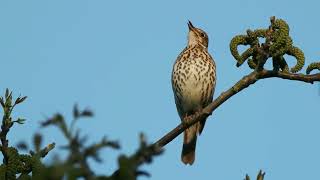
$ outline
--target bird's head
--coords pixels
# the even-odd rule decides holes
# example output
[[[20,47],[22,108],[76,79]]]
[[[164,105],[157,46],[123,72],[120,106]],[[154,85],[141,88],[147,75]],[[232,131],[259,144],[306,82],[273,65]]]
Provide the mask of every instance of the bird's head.
[[[188,23],[189,30],[188,37],[188,46],[190,46],[200,44],[206,47],[207,49],[208,45],[208,36],[205,31],[202,30],[193,26],[193,25],[189,20]]]

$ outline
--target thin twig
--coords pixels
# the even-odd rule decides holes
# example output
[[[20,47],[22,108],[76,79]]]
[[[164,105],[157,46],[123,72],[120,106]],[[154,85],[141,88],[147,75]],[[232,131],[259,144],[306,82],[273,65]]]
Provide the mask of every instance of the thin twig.
[[[278,71],[266,70],[262,70],[260,71],[254,71],[248,75],[245,76],[229,89],[226,91],[221,93],[214,101],[204,108],[201,112],[191,115],[192,119],[187,123],[182,123],[172,130],[165,135],[152,145],[161,148],[163,147],[174,139],[186,129],[202,119],[203,117],[207,117],[211,115],[213,111],[219,107],[223,103],[234,95],[251,85],[255,83],[260,79],[274,78],[280,78],[290,80],[300,81],[313,84],[316,81],[320,81],[320,73],[315,74],[311,75],[297,74]]]

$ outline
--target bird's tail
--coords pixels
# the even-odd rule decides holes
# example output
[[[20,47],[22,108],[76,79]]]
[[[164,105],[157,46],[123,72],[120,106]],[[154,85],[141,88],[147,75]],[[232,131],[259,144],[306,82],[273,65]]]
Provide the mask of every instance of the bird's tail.
[[[188,164],[192,165],[194,163],[195,159],[196,142],[197,140],[198,123],[194,124],[196,125],[193,125],[184,131],[184,137],[183,146],[182,150],[181,159],[184,164]]]

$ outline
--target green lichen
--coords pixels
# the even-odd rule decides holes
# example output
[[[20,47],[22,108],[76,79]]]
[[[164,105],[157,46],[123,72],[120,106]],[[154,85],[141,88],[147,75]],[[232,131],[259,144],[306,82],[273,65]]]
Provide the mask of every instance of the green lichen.
[[[296,58],[297,60],[297,64],[293,67],[292,67],[290,71],[293,73],[295,73],[301,70],[303,67],[305,63],[305,57],[303,52],[298,48],[294,46],[292,46],[287,53],[287,54]]]
[[[292,41],[290,37],[289,36],[289,27],[287,23],[284,20],[280,19],[276,19],[273,17],[271,17],[271,26],[268,28],[272,31],[271,32],[270,36],[272,43],[269,49],[269,52],[272,57],[278,56],[282,56],[283,55],[289,50],[290,46],[292,46]]]
[[[258,29],[254,31],[254,37],[260,37],[265,38],[267,34],[268,30],[266,29]]]
[[[237,66],[240,66],[247,58],[251,56],[251,49],[248,49],[244,56],[244,53],[240,55],[237,49],[238,46],[241,45],[248,45],[247,39],[245,35],[238,35],[233,38],[230,43],[230,49],[231,53],[233,56],[238,62],[237,61]]]
[[[248,64],[251,69],[255,69],[257,66],[257,60],[255,59],[250,58],[250,60],[249,58],[247,62]]]
[[[315,62],[313,63],[312,63],[308,66],[306,70],[306,74],[310,74],[311,71],[316,69],[319,70],[320,70],[320,62]]]
[[[264,64],[267,59],[271,58],[273,62],[274,70],[279,70],[289,72],[289,68],[287,63],[283,55],[289,55],[294,57],[297,61],[296,65],[290,69],[290,72],[295,73],[299,71],[303,68],[305,60],[304,54],[298,47],[294,46],[292,39],[289,35],[289,26],[284,20],[280,19],[275,19],[275,17],[271,17],[271,25],[267,29],[247,30],[247,35],[238,35],[233,38],[230,43],[230,49],[231,53],[237,62],[237,68],[241,65],[247,60],[248,64],[251,69],[263,69]],[[239,53],[237,49],[239,45],[251,46],[241,54]],[[264,38],[265,42],[260,44],[259,38]]]

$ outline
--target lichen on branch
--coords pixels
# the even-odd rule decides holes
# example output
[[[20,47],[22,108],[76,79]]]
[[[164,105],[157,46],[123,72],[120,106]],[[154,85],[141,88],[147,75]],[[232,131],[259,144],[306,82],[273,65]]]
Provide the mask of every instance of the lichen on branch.
[[[153,146],[162,147],[169,143],[179,135],[184,132],[184,130],[206,117],[210,116],[214,110],[221,106],[227,100],[241,91],[254,84],[259,80],[270,78],[278,78],[288,80],[298,81],[308,83],[320,82],[320,73],[309,75],[299,73],[295,73],[303,69],[305,58],[303,52],[297,47],[293,45],[291,37],[289,35],[289,25],[283,20],[271,17],[271,25],[266,29],[247,30],[246,35],[238,35],[233,38],[230,43],[230,49],[231,53],[236,60],[239,68],[246,60],[251,69],[255,70],[241,79],[227,90],[223,92],[204,108],[200,111],[194,114],[189,115],[190,119],[189,123],[181,123],[154,143]],[[286,63],[285,55],[292,56],[297,59],[297,64],[290,69],[287,62]],[[320,62],[318,63],[311,63],[307,69],[307,73],[314,69],[320,70]],[[273,63],[273,70],[268,70],[263,67],[268,59],[272,59]],[[248,46],[250,47],[240,54],[237,48],[241,45]],[[260,44],[259,38],[264,38],[265,42]]]
[[[263,68],[264,63],[268,59],[272,59],[273,63],[273,69],[278,71],[279,70],[286,72],[296,73],[302,69],[304,65],[305,61],[304,53],[297,47],[293,45],[292,39],[289,34],[290,29],[288,24],[284,20],[271,17],[269,22],[271,23],[269,27],[265,29],[247,30],[246,35],[238,35],[233,38],[230,43],[230,49],[231,53],[237,62],[237,67],[241,66],[247,59],[248,66],[252,69]],[[285,55],[293,56],[297,61],[296,65],[289,69],[288,64],[285,59]],[[249,45],[250,47],[240,54],[238,50],[238,46],[242,45],[246,46]],[[264,38],[265,41],[262,44],[259,40],[259,38]]]
[[[308,66],[306,70],[306,74],[310,74],[311,71],[316,69],[319,70],[320,70],[320,62],[315,62],[313,63],[312,63]]]

